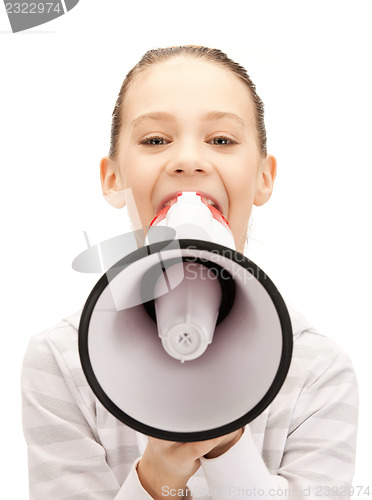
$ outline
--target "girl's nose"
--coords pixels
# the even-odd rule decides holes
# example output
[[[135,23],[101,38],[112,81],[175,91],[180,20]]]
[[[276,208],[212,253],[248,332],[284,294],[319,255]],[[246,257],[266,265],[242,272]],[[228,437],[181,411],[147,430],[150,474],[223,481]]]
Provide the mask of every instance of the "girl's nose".
[[[207,175],[212,172],[213,168],[210,162],[200,154],[198,150],[189,146],[184,148],[176,153],[174,157],[167,164],[166,170],[169,175],[180,175],[182,174],[186,176],[199,175]]]

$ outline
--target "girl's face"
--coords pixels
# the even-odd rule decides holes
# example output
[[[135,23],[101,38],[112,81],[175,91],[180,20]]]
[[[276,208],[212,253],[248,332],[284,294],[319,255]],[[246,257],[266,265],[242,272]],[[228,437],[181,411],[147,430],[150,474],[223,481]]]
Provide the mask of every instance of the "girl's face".
[[[103,193],[108,196],[114,191],[131,187],[143,227],[147,228],[164,201],[179,191],[200,191],[216,202],[230,225],[238,251],[243,251],[247,227],[253,204],[260,205],[266,202],[271,194],[276,172],[276,160],[271,156],[261,158],[257,143],[257,132],[253,107],[247,87],[229,70],[214,63],[182,57],[178,57],[155,65],[136,76],[127,91],[122,110],[122,126],[119,138],[119,148],[117,158],[103,158],[101,162],[101,177]]]

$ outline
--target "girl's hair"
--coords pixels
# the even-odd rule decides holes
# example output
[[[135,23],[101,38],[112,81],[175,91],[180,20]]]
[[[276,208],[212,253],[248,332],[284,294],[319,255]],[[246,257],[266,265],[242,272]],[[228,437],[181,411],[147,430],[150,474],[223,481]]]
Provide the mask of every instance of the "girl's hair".
[[[232,60],[223,51],[200,46],[189,45],[183,46],[154,49],[146,52],[139,62],[132,68],[126,76],[122,84],[112,115],[111,136],[109,156],[115,158],[118,152],[118,138],[120,133],[122,118],[122,105],[129,86],[136,76],[154,64],[164,62],[173,57],[180,56],[187,56],[207,61],[216,63],[230,70],[247,86],[254,106],[258,137],[259,149],[262,156],[266,157],[267,153],[266,138],[266,130],[264,120],[264,104],[256,92],[256,88],[246,71],[242,66]]]

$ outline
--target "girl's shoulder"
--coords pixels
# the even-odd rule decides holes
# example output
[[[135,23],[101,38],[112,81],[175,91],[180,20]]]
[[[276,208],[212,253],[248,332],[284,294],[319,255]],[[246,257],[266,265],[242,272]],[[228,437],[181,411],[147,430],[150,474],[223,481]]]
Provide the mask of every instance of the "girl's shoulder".
[[[322,355],[330,359],[335,359],[341,357],[348,358],[347,354],[337,343],[337,342],[322,332],[321,332],[306,318],[296,309],[292,306],[287,306],[292,325],[294,345],[294,356],[302,354],[304,358],[308,357],[312,359],[318,355]]]
[[[43,380],[48,380],[52,377],[71,379],[72,375],[77,378],[84,380],[78,350],[78,327],[81,313],[81,309],[74,314],[63,319],[49,328],[31,337],[23,359],[23,379],[26,378],[27,374],[32,373],[34,377],[27,377],[33,380],[37,380],[37,374],[42,375]]]
[[[289,375],[294,377],[297,381],[298,386],[305,388],[346,384],[357,388],[357,383],[355,373],[352,363],[348,354],[338,343],[315,328],[306,318],[293,308],[288,308],[292,324],[294,339],[292,360]]]

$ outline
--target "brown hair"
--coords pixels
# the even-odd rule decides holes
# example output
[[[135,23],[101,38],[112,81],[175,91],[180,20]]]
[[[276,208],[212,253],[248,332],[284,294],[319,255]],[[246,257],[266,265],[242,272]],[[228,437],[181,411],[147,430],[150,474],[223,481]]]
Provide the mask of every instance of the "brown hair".
[[[172,57],[179,56],[190,56],[195,58],[217,63],[230,70],[247,86],[254,106],[260,152],[263,157],[267,156],[266,135],[266,130],[264,120],[264,104],[256,92],[256,88],[246,71],[242,66],[232,60],[223,52],[219,50],[200,46],[187,45],[187,46],[170,47],[150,50],[146,52],[139,62],[132,68],[126,76],[122,84],[112,115],[111,136],[109,156],[115,158],[118,152],[118,139],[121,127],[121,121],[122,105],[126,93],[131,83],[138,74],[154,64],[164,62]]]

